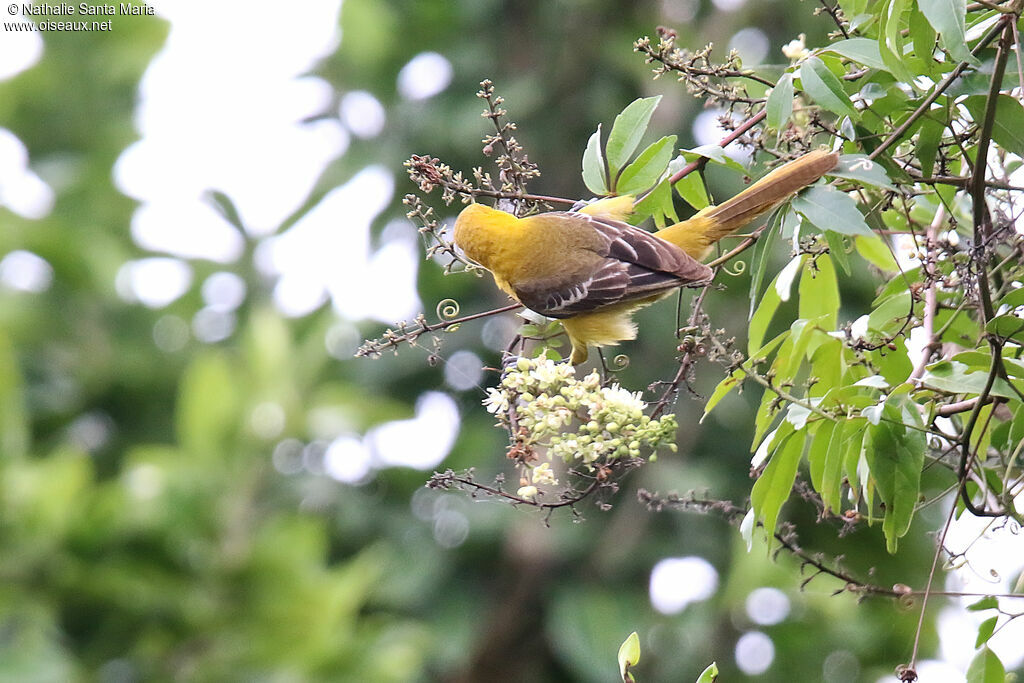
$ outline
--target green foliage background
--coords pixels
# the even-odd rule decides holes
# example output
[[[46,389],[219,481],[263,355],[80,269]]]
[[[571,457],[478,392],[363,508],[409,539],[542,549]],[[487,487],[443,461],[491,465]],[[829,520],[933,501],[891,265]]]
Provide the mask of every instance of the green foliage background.
[[[355,431],[411,414],[416,395],[442,386],[442,373],[415,350],[381,361],[332,359],[322,341],[334,317],[328,309],[294,321],[277,314],[250,258],[232,266],[251,286],[234,336],[212,346],[193,340],[181,352],[161,352],[153,342],[153,324],[168,311],[189,320],[202,304],[194,290],[162,312],[126,303],[115,294],[114,277],[122,262],[143,255],[127,230],[135,204],[114,189],[110,168],[136,134],[131,122],[138,80],[167,34],[159,18],[137,18],[106,34],[48,33],[42,62],[0,86],[0,123],[26,143],[35,169],[59,192],[52,214],[33,222],[0,208],[0,254],[28,248],[54,266],[54,286],[40,294],[0,291],[0,681],[261,680],[273,681],[546,680],[606,681],[615,678],[617,645],[634,629],[643,637],[641,680],[691,680],[715,659],[727,680],[745,680],[732,661],[735,642],[747,630],[764,630],[775,641],[776,660],[762,680],[876,680],[908,657],[917,615],[887,602],[830,596],[841,585],[819,578],[800,593],[798,568],[790,558],[747,553],[737,532],[715,518],[650,512],[634,500],[633,489],[702,490],[741,501],[750,491],[748,441],[755,396],[732,397],[699,428],[700,402],[680,401],[680,456],[666,456],[629,480],[607,513],[585,505],[580,525],[566,513],[550,518],[457,494],[425,491],[423,472],[389,469],[357,488],[309,472],[286,477],[270,465],[274,443],[262,440],[247,426],[254,405],[274,400],[286,410],[286,436],[308,441],[313,410],[339,408]],[[383,137],[355,143],[324,175],[308,205],[373,162],[399,173],[411,153],[431,153],[465,170],[479,164],[479,138],[487,130],[474,94],[480,78],[493,78],[520,128],[518,136],[544,174],[533,189],[552,195],[583,196],[578,160],[590,133],[638,95],[664,94],[652,128],[690,146],[690,123],[702,106],[668,78],[653,82],[631,42],[665,22],[662,3],[565,0],[546,2],[345,0],[340,47],[315,70],[341,92],[366,88],[385,104],[390,122]],[[741,26],[758,25],[772,40],[772,54],[801,31],[822,42],[831,25],[802,4],[776,0],[725,13],[701,2],[692,23],[678,27],[681,44],[724,43]],[[834,529],[809,527],[804,547],[845,553],[851,570],[876,567],[875,583],[922,583],[932,543],[913,532],[890,557],[877,527],[837,540]],[[714,597],[670,618],[654,612],[646,595],[650,568],[663,556],[706,556],[721,573],[721,585]],[[458,442],[444,466],[478,469],[482,479],[504,469],[502,436],[479,406],[479,391],[457,393],[464,418]],[[672,317],[664,305],[639,317],[648,333],[628,350],[634,359],[622,382],[637,388],[658,377],[671,358]],[[400,100],[393,85],[400,67],[424,49],[439,51],[453,62],[455,79],[444,94],[421,103]],[[444,278],[428,264],[419,277],[424,302],[455,296],[469,312],[501,301],[474,278]],[[778,586],[790,596],[794,610],[784,623],[759,628],[748,621],[743,601],[758,586]],[[746,287],[742,280],[708,307],[716,326],[739,330],[746,327]],[[433,540],[433,516],[450,506],[470,518],[470,535],[458,549],[443,549]],[[83,417],[109,426],[111,439],[91,453],[73,436]],[[465,346],[494,361],[470,325],[448,339],[443,355]],[[706,396],[721,377],[710,371],[699,378]],[[932,529],[942,521],[927,510],[914,523]],[[844,304],[873,296],[866,288],[844,293]],[[220,266],[196,261],[196,282]],[[738,189],[731,177],[712,189],[719,195]],[[404,213],[397,199],[378,225]],[[810,513],[791,503],[790,516],[811,521]],[[926,653],[937,643],[930,624],[924,633]]]

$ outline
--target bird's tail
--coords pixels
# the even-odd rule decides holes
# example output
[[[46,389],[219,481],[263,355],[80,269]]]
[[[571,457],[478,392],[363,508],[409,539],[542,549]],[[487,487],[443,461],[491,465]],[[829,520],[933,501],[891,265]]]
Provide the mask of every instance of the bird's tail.
[[[774,170],[738,194],[717,206],[709,206],[691,218],[658,231],[656,236],[677,245],[690,255],[700,260],[706,257],[712,245],[773,208],[801,189],[813,183],[835,167],[838,161],[838,153],[817,150],[802,156]]]

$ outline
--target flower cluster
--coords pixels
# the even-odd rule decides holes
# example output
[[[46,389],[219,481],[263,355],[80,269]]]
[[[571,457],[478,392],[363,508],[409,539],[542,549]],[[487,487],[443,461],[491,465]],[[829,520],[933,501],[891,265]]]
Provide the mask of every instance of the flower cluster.
[[[529,445],[546,447],[549,459],[559,458],[567,463],[587,466],[588,470],[618,458],[636,458],[649,451],[651,461],[656,458],[655,452],[661,445],[675,451],[674,437],[677,425],[673,414],[654,419],[643,413],[647,405],[637,392],[631,392],[616,384],[604,387],[596,370],[577,380],[573,366],[544,358],[532,359],[520,358],[504,375],[499,387],[489,389],[483,404],[505,424],[510,409],[514,409],[516,423]],[[533,484],[557,484],[549,463],[542,463],[533,468]]]

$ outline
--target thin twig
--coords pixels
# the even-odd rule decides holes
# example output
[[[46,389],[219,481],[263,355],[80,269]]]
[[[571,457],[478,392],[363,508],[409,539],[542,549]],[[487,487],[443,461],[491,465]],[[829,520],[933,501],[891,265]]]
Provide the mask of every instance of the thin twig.
[[[958,64],[932,91],[903,123],[892,133],[886,139],[882,144],[869,154],[868,158],[874,160],[899,140],[930,107],[933,102],[944,93],[971,63],[965,61]],[[989,45],[1001,32],[1005,23],[1001,21],[988,32],[979,42],[972,51],[972,55],[976,55]]]
[[[726,147],[759,123],[766,117],[766,110],[763,110],[746,121],[730,134],[721,140],[718,144],[722,149]],[[708,157],[700,157],[685,166],[668,179],[671,186],[691,173],[701,169],[708,163]]]

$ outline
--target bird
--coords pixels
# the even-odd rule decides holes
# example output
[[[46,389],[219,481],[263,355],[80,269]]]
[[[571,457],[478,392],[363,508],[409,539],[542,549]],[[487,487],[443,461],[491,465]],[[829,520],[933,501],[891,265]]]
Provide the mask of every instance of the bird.
[[[590,346],[601,347],[636,338],[637,330],[631,316],[639,309],[665,297],[678,288],[710,283],[714,271],[702,262],[709,255],[715,243],[769,211],[836,167],[839,154],[816,149],[779,167],[718,206],[708,206],[690,218],[652,233],[624,221],[632,213],[634,198],[628,195],[608,197],[575,210],[538,213],[524,218],[475,202],[462,209],[454,226],[453,241],[467,257],[490,272],[498,288],[529,309],[548,318],[559,319],[572,345],[571,363],[576,366],[587,361]]]

